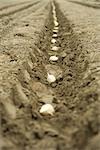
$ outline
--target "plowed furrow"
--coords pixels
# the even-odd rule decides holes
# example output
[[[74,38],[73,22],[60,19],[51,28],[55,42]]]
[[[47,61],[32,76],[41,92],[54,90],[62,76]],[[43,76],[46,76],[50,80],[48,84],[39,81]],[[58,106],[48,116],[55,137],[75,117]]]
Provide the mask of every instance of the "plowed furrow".
[[[22,2],[9,5],[6,5],[2,7],[0,7],[0,11],[4,10],[5,9],[6,9],[20,5],[22,5],[26,3],[29,3],[31,1],[24,1],[26,2]]]
[[[6,12],[0,14],[0,19],[7,16],[11,15],[24,10],[29,8],[32,7],[32,6],[37,4],[39,2],[34,2],[36,3],[32,3],[27,5],[20,8],[14,9],[12,12],[12,10],[8,12],[4,11]]]
[[[2,19],[1,24],[0,37],[1,41],[4,37],[5,36],[11,31],[11,29],[15,27],[16,26],[18,21],[22,20],[27,17],[27,19],[29,15],[29,18],[31,14],[32,15],[37,11],[39,11],[37,10],[41,8],[40,7],[41,3],[38,4],[38,2],[36,6],[36,4],[31,7],[28,8],[21,11],[19,11],[15,14],[12,14],[12,16],[8,16],[6,17],[8,18]]]
[[[51,7],[47,6],[48,10],[50,11],[45,21],[44,27],[38,37],[38,40],[33,44],[33,39],[26,36],[28,33],[24,36],[22,34],[16,35],[18,40],[22,40],[21,43],[20,47],[11,47],[16,50],[21,49],[19,57],[11,55],[12,53],[6,55],[11,58],[9,62],[9,67],[11,62],[13,67],[14,68],[10,68],[3,78],[5,81],[2,85],[1,93],[0,97],[2,98],[0,105],[1,112],[2,138],[3,147],[8,150],[8,148],[18,150],[18,149],[25,150],[87,150],[87,146],[89,142],[99,131],[99,109],[98,105],[99,101],[99,94],[97,90],[97,84],[95,79],[92,74],[86,75],[88,71],[89,61],[87,57],[87,52],[84,47],[80,38],[73,29],[73,26],[69,19],[65,17],[59,8],[59,5],[56,3],[51,3]],[[46,107],[47,105],[52,106],[53,110],[52,112],[47,110],[45,113],[40,109],[45,105]],[[18,63],[16,67],[12,64],[14,63]],[[6,71],[6,63],[4,63],[5,69]],[[8,95],[4,96],[7,91]],[[23,53],[26,57],[22,57]],[[26,52],[22,53],[27,48]],[[23,48],[21,46],[26,44]],[[33,35],[30,34],[32,38]],[[6,82],[8,83],[6,87]]]

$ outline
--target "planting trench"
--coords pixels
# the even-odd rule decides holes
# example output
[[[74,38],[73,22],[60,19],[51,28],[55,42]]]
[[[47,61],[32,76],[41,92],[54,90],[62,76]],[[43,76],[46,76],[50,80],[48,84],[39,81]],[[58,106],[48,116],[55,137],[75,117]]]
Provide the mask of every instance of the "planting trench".
[[[50,13],[44,28],[40,35],[39,40],[35,45],[32,52],[31,52],[28,60],[24,63],[22,68],[20,68],[18,74],[17,83],[13,85],[7,103],[1,103],[1,117],[2,141],[3,149],[22,150],[68,150],[80,150],[89,149],[92,147],[89,144],[94,137],[98,134],[99,130],[98,105],[98,94],[96,90],[95,78],[91,75],[87,75],[88,71],[88,66],[87,53],[84,49],[82,42],[72,29],[72,25],[69,20],[67,20],[60,10],[58,4],[54,3],[53,2],[53,6],[56,6],[57,19],[59,24],[59,28],[57,32],[57,37],[52,37],[56,33],[52,31],[54,30],[53,9],[52,4]],[[51,104],[54,107],[55,111],[52,115],[42,115],[40,112],[41,107],[47,103]],[[55,75],[56,81],[50,84],[47,80],[47,73]],[[58,60],[54,62],[49,60],[51,56],[57,56]],[[51,42],[52,38],[56,39],[56,43],[52,44]],[[53,46],[57,46],[58,50],[52,50]]]

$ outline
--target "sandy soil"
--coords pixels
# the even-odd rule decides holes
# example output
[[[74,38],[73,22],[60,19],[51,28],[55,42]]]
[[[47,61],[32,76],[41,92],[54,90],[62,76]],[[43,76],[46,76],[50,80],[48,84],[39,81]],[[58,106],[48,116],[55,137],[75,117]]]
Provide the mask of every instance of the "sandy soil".
[[[1,2],[0,9],[0,109],[1,125],[0,148],[3,150],[74,150],[99,150],[100,148],[100,93],[100,30],[99,32],[100,24],[100,10],[99,12],[100,1],[66,0],[57,0],[53,3],[56,7],[56,11],[59,24],[59,28],[56,46],[59,47],[58,51],[51,51],[52,46],[51,41],[53,33],[53,27],[54,29],[51,0],[43,0],[25,1],[25,3],[22,1],[12,1],[8,3]],[[48,115],[44,116],[39,113],[40,107],[46,103],[52,103],[55,110],[55,112],[53,116]],[[47,81],[47,73],[53,73],[56,78],[56,82],[49,84]],[[58,62],[52,62],[48,60],[53,54],[59,57]]]

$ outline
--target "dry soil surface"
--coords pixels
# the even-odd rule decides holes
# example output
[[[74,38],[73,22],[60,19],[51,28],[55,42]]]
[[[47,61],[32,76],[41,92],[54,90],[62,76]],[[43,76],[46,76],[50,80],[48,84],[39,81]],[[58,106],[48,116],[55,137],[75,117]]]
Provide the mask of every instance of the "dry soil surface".
[[[23,1],[11,0],[8,2],[4,1],[0,1],[0,125],[0,149],[3,150],[100,150],[100,0],[57,0],[53,1],[49,0],[25,0]],[[45,103],[49,103],[53,105],[55,111],[53,115],[42,115],[39,110]],[[55,11],[57,15],[58,26],[58,30],[54,31],[54,24],[53,11],[55,5]],[[48,73],[53,74],[57,80],[53,83],[48,83],[47,78]],[[57,56],[58,60],[54,62],[49,60],[50,56]],[[52,44],[51,41],[55,33],[58,36],[53,38],[56,39],[56,43]],[[52,50],[53,46],[57,46],[58,50]]]

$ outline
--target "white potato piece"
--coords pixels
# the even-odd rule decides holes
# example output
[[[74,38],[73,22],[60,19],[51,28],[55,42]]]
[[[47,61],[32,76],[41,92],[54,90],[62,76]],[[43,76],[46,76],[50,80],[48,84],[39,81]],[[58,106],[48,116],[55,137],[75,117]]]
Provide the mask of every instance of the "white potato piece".
[[[51,37],[56,38],[59,36],[57,34],[52,34],[54,35]]]
[[[58,57],[56,56],[52,56],[48,59],[51,61],[57,61],[58,59]]]
[[[56,81],[56,77],[53,75],[49,73],[47,75],[47,81],[50,83],[52,83]]]
[[[53,46],[51,50],[54,51],[58,51],[59,49],[59,47],[55,46]]]
[[[53,106],[50,104],[45,104],[41,107],[40,112],[42,115],[53,115],[55,111]]]
[[[54,24],[56,27],[60,24],[58,22],[54,20]]]
[[[56,11],[54,9],[52,12],[54,17],[55,15],[56,17]]]
[[[58,33],[58,31],[59,30],[55,29],[54,28],[53,33]]]
[[[56,39],[52,39],[51,42],[52,44],[56,43]]]
[[[58,30],[60,28],[58,27],[54,27],[54,30]]]

